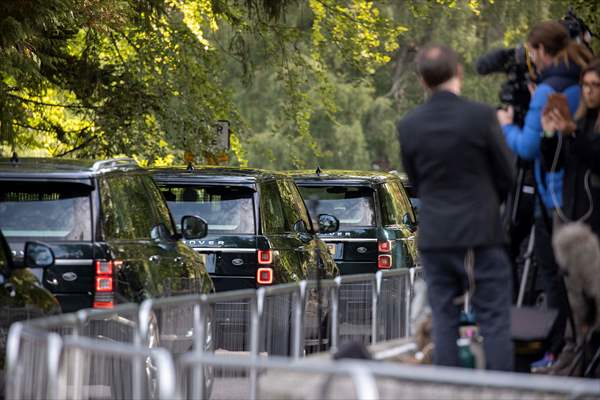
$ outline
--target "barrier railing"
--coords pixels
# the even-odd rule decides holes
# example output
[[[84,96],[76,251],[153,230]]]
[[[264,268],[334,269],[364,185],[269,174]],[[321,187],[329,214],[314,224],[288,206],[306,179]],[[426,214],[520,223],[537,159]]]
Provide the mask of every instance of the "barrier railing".
[[[7,372],[6,399],[105,399],[120,398],[147,399],[172,399],[175,395],[175,371],[171,356],[165,349],[151,349],[145,346],[99,340],[70,335],[62,336],[56,333],[37,330],[23,323],[15,323],[11,329],[7,344],[7,359],[9,367]]]
[[[182,374],[193,376],[195,370],[211,367],[243,369],[256,372],[257,381],[248,380],[236,382],[237,387],[244,389],[240,398],[254,398],[275,399],[279,398],[314,399],[342,398],[369,399],[390,398],[491,399],[584,399],[600,399],[600,383],[596,380],[510,373],[429,366],[419,366],[363,360],[353,360],[305,359],[292,361],[288,358],[276,357],[242,357],[234,355],[220,356],[205,354],[189,353],[179,359],[178,366]],[[181,397],[194,399],[202,398],[199,392],[198,381],[190,379],[187,392],[179,392]],[[224,397],[235,395],[231,390]]]
[[[408,336],[412,280],[410,270],[395,270],[372,274],[342,276],[321,282],[321,320],[318,319],[318,295],[315,281],[264,287],[259,289],[216,293],[209,295],[198,295],[146,300],[139,308],[140,336],[142,341],[148,340],[148,327],[156,326],[160,344],[174,354],[181,354],[193,348],[204,350],[246,352],[299,357],[306,353],[331,349],[335,350],[344,342],[357,340],[368,343]],[[193,346],[195,337],[200,348]]]
[[[345,276],[320,282],[320,302],[316,282],[303,281],[298,283],[265,287],[259,289],[216,293],[208,295],[193,295],[147,300],[140,305],[128,304],[108,310],[87,310],[22,323],[19,330],[11,330],[11,340],[20,344],[7,348],[8,370],[20,365],[46,365],[39,360],[49,357],[45,340],[50,333],[105,341],[149,348],[161,346],[175,357],[191,352],[196,354],[213,353],[220,355],[233,352],[256,358],[263,354],[285,356],[299,358],[309,353],[327,350],[336,351],[340,345],[350,340],[370,343],[408,336],[409,330],[410,303],[414,270],[393,270],[372,274]],[[208,393],[215,378],[234,378],[241,373],[208,368],[197,375],[204,386],[204,393]],[[45,385],[41,377],[29,385],[32,391]],[[251,378],[257,371],[250,370]],[[317,312],[320,303],[321,313]],[[24,330],[21,326],[32,328]]]

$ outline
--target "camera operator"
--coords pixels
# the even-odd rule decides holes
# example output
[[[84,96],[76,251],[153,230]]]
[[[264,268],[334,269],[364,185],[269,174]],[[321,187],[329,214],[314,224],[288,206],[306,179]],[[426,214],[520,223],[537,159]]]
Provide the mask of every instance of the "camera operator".
[[[552,157],[550,161],[555,169],[563,166],[558,163],[563,162],[565,173],[563,185],[563,203],[559,215],[561,222],[582,221],[589,224],[592,230],[596,235],[600,236],[600,118],[599,114],[600,104],[600,59],[595,59],[581,72],[581,101],[574,120],[555,109],[551,110],[542,117],[542,125],[545,132],[560,132],[563,136],[558,138],[562,144],[554,153],[544,155]],[[546,138],[542,141],[550,141]]]
[[[535,254],[539,261],[548,308],[557,309],[559,313],[550,338],[548,352],[544,358],[531,366],[536,367],[549,366],[560,352],[564,344],[563,336],[566,323],[568,307],[564,285],[559,275],[551,244],[552,226],[551,216],[555,208],[561,206],[563,171],[544,171],[541,162],[540,143],[543,132],[541,121],[542,111],[551,93],[559,92],[565,95],[572,113],[578,108],[580,94],[579,77],[582,68],[592,57],[590,52],[584,47],[571,40],[568,32],[564,25],[556,21],[546,21],[537,24],[528,35],[527,44],[530,54],[539,74],[537,86],[533,92],[523,128],[513,124],[513,108],[497,111],[498,119],[503,128],[508,146],[520,157],[529,160],[534,160],[534,172],[538,197],[535,214]],[[554,202],[548,188],[551,184],[557,194],[558,205]]]

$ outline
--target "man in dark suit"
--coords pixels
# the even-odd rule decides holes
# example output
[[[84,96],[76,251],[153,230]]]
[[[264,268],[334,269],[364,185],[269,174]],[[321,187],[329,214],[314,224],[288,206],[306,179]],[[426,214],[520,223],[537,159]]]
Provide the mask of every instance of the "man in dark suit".
[[[417,190],[421,202],[418,241],[428,289],[428,296],[433,315],[434,362],[439,365],[459,366],[457,343],[461,308],[461,297],[467,290],[484,342],[487,369],[513,370],[513,348],[510,332],[510,314],[512,291],[510,262],[505,249],[505,238],[500,216],[500,204],[512,186],[514,175],[512,157],[506,145],[493,109],[485,105],[469,101],[459,96],[462,82],[462,67],[455,52],[446,46],[432,45],[421,51],[417,57],[417,68],[421,82],[430,95],[428,101],[405,116],[397,125],[405,171]]]

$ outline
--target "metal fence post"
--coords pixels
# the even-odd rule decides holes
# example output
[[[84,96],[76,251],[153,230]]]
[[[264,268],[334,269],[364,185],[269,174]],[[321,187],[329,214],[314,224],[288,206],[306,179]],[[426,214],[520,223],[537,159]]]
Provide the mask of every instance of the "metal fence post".
[[[256,295],[251,304],[251,321],[250,354],[252,360],[257,360],[259,354],[260,324],[262,317],[265,295],[265,288],[260,288],[256,291]],[[257,388],[258,372],[256,366],[252,365],[250,373],[250,381],[251,385],[250,394],[250,400],[256,400],[257,398],[258,386]]]
[[[300,281],[293,297],[293,316],[292,339],[292,357],[296,359],[300,358],[301,354],[303,354],[304,342],[303,338],[304,322],[303,314],[306,295],[307,281]]]
[[[23,324],[20,322],[14,322],[11,326],[8,334],[6,348],[5,381],[12,383],[9,385],[5,384],[5,391],[4,396],[8,399],[14,399],[22,397],[22,392],[17,396],[16,390],[22,386],[22,377],[23,373],[22,368],[19,364],[19,356],[21,344],[21,337],[23,329]]]
[[[83,359],[81,350],[74,348],[75,352],[73,356],[74,362],[74,369],[73,367],[74,374],[73,378],[74,384],[74,393],[81,393],[83,389]],[[83,326],[88,317],[87,311],[83,310],[79,310],[76,315],[76,322],[73,328],[72,333],[73,337],[80,337],[82,334]]]
[[[411,335],[411,316],[413,292],[414,282],[414,268],[409,268],[409,274],[403,275],[404,281],[404,294],[403,298],[404,304],[404,328],[402,333],[405,338]]]
[[[153,306],[153,299],[147,299],[140,304],[137,315],[137,329],[134,329],[134,334],[133,343],[137,346],[145,346],[148,342],[148,337],[150,320],[150,316]],[[133,359],[133,379],[132,396],[135,400],[144,398],[142,382],[142,378],[144,370],[144,357],[138,356]]]
[[[356,400],[376,400],[379,398],[379,394],[375,378],[372,373],[368,369],[357,364],[354,364],[350,369],[350,375],[356,391]]]
[[[330,290],[331,298],[331,311],[330,315],[331,325],[331,340],[330,353],[336,353],[338,349],[339,335],[339,299],[341,283],[341,276],[337,276],[334,280],[335,284]]]
[[[175,367],[169,352],[164,349],[159,348],[151,350],[151,356],[155,361],[158,368],[159,389],[158,394],[158,398],[161,400],[180,398],[176,394],[176,386]]]
[[[47,398],[57,400],[64,397],[59,394],[59,389],[62,385],[59,384],[60,368],[60,362],[62,350],[62,340],[59,334],[53,333],[49,333],[47,337],[47,358],[46,362],[47,374]],[[66,390],[66,383],[65,385],[64,384]],[[77,395],[73,397],[78,397]]]
[[[204,347],[206,340],[206,294],[201,297],[200,303],[194,305],[193,311],[194,347],[193,351],[197,354],[202,355],[204,352]],[[204,364],[200,363],[199,365],[194,366],[193,370],[191,386],[192,388],[192,399],[204,399],[206,395],[205,390],[206,388],[205,383]]]
[[[373,280],[372,294],[372,300],[371,337],[371,344],[377,343],[377,337],[378,331],[377,327],[378,323],[378,315],[377,317],[378,309],[378,304],[381,287],[382,277],[382,272],[378,271],[375,275]]]

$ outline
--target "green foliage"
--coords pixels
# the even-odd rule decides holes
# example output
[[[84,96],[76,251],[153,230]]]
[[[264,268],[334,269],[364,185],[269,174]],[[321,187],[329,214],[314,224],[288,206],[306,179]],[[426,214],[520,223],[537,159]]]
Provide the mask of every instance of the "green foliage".
[[[104,157],[121,154],[135,156],[143,165],[181,162],[185,150],[198,154],[213,153],[214,120],[229,119],[235,133],[230,154],[231,163],[281,169],[299,167],[399,169],[400,164],[398,143],[395,134],[395,121],[426,98],[414,71],[414,57],[419,48],[430,41],[447,43],[459,51],[465,67],[464,95],[494,105],[502,76],[477,77],[473,65],[477,57],[493,47],[513,46],[522,40],[535,21],[562,17],[570,4],[595,32],[600,32],[596,3],[583,0],[446,0],[402,2],[387,0],[54,0],[0,1],[0,150],[18,149],[20,153],[75,157]]]

